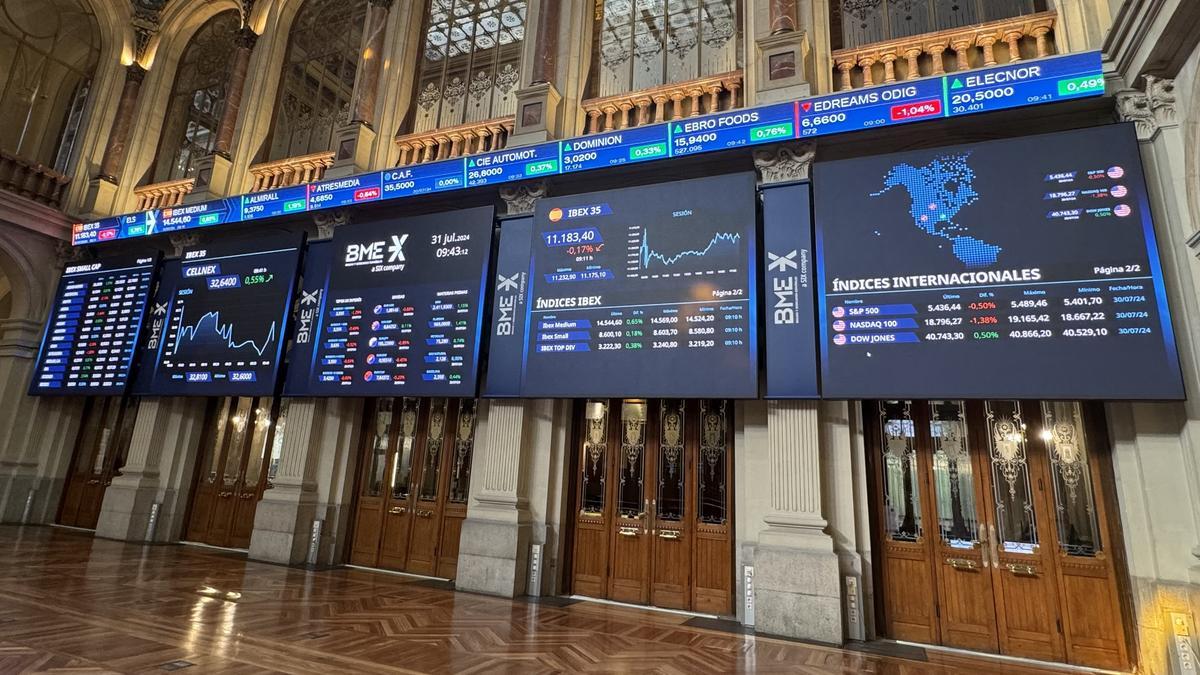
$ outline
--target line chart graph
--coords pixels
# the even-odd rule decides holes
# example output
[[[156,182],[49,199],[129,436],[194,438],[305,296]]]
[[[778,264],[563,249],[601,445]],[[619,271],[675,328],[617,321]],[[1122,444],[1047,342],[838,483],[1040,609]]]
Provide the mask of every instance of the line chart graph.
[[[274,344],[277,334],[277,322],[272,320],[266,334],[260,342],[252,338],[239,340],[234,337],[236,325],[233,321],[222,322],[220,310],[205,312],[201,317],[191,324],[184,323],[184,306],[181,302],[176,322],[175,338],[172,349],[172,355],[179,355],[181,343],[206,342],[224,343],[223,348],[234,352],[248,347],[260,358]]]
[[[629,278],[648,279],[703,276],[738,272],[741,246],[741,232],[712,232],[699,237],[693,232],[661,232],[652,244],[650,228],[642,226],[629,226],[628,231],[627,262],[626,271]]]

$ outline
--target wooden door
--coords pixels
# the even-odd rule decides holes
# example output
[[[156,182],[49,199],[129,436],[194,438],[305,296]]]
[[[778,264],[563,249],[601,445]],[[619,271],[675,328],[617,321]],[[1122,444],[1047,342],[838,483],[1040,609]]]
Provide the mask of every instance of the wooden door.
[[[230,441],[229,437],[232,427],[230,421],[237,406],[238,398],[225,397],[216,400],[210,409],[202,442],[200,459],[197,464],[198,475],[191,499],[186,539],[203,543],[208,543],[210,525],[224,489],[222,480],[225,454]]]
[[[429,409],[419,452],[415,455],[413,500],[414,506],[407,560],[405,570],[411,573],[433,576],[437,570],[437,553],[440,539],[446,487],[442,479],[448,436],[446,432],[450,410],[449,399],[439,398],[429,401]]]
[[[980,448],[986,448],[983,477],[987,510],[988,544],[990,548],[1000,650],[1004,654],[1053,661],[1064,661],[1065,654],[1055,579],[1055,570],[1049,520],[1049,503],[1045,490],[1043,456],[1032,451],[1029,438],[1031,405],[1017,401],[986,401],[982,404],[985,421]]]
[[[454,580],[456,574],[462,524],[466,517],[476,423],[477,403],[471,399],[462,399],[458,400],[451,449],[445,456],[442,473],[444,477],[446,497],[443,514],[436,576]]]
[[[621,401],[619,416],[619,443],[613,456],[611,498],[615,508],[613,515],[614,526],[610,530],[610,546],[608,592],[607,597],[613,600],[647,605],[650,595],[651,560],[654,538],[651,526],[650,499],[646,487],[655,484],[653,462],[647,461],[648,401],[641,399]]]
[[[975,451],[977,439],[973,425],[969,425],[966,407],[962,401],[932,401],[920,404],[918,435],[922,445],[930,449],[928,492],[932,497],[927,512],[937,530],[930,533],[939,601],[941,642],[948,646],[995,653],[999,650],[990,553],[988,549],[989,531],[980,514],[985,504],[979,452]]]
[[[77,440],[58,515],[58,524],[89,529],[95,529],[106,489],[123,464],[132,435],[133,425],[136,419],[137,399],[130,397],[93,397],[86,402],[82,426]]]
[[[250,542],[257,505],[267,481],[266,463],[275,431],[273,424],[277,414],[277,403],[269,398],[219,398],[208,418],[188,520],[187,539],[220,547],[247,548]]]
[[[350,559],[352,564],[374,567],[379,564],[379,547],[383,529],[386,493],[390,486],[387,480],[393,437],[392,431],[394,423],[394,398],[373,399],[368,403],[363,432],[364,443],[359,476],[357,501]]]
[[[1042,402],[1028,412],[1038,433],[1030,435],[1043,469],[1039,481],[1046,496],[1052,542],[1054,563],[1067,661],[1076,665],[1126,671],[1130,665],[1123,610],[1120,598],[1119,566],[1111,553],[1120,545],[1115,541],[1117,528],[1110,524],[1109,506],[1116,496],[1105,497],[1101,486],[1113,487],[1111,480],[1103,480],[1102,456],[1097,450],[1108,445],[1099,405],[1088,416],[1080,402]]]
[[[458,539],[466,516],[475,427],[476,403],[472,400],[375,399],[367,414],[350,559],[350,563],[453,579],[457,569]]]
[[[656,451],[651,457],[654,461],[653,481],[654,491],[650,501],[652,561],[652,576],[649,603],[655,606],[677,609],[687,609],[693,604],[690,596],[692,575],[691,552],[696,543],[693,525],[697,502],[686,497],[695,493],[696,476],[694,463],[688,463],[695,453],[688,452],[697,442],[695,425],[689,425],[690,417],[684,400],[663,400],[658,407],[656,430]]]
[[[1095,454],[1104,437],[1102,422],[1086,418],[1081,403],[1071,402],[986,401],[886,401],[866,408],[877,413],[871,455],[875,467],[876,540],[881,542],[881,602],[885,631],[892,637],[1085,666],[1118,669],[1129,667],[1117,562],[1106,551],[1104,540],[1114,540],[1107,501],[1100,493],[1102,463]],[[925,590],[931,579],[935,592]]]
[[[389,464],[389,475],[388,488],[385,493],[379,560],[379,567],[401,570],[406,568],[409,541],[413,522],[415,518],[412,479],[413,462],[417,451],[418,427],[420,412],[420,399],[404,398],[398,402],[397,428],[394,432],[394,446]]]
[[[941,635],[937,614],[937,591],[934,550],[925,508],[929,500],[927,477],[929,471],[927,453],[921,450],[921,437],[918,432],[925,420],[924,407],[911,401],[883,401],[876,407],[866,408],[865,423],[873,448],[872,458],[875,464],[875,534],[880,560],[879,573],[882,589],[882,611],[886,635],[897,639],[935,644],[940,643]]]
[[[580,405],[579,470],[575,491],[577,507],[573,531],[572,588],[574,593],[632,603],[719,614],[731,612],[733,592],[730,472],[731,416],[728,402],[630,399],[614,401],[592,400]]]
[[[582,404],[581,437],[579,443],[579,478],[576,484],[577,505],[573,534],[573,553],[572,589],[577,594],[601,598],[607,597],[607,586],[611,516],[609,506],[611,501],[607,493],[609,466],[614,454],[609,448],[615,447],[614,429],[609,425],[609,402],[605,400],[588,400]]]

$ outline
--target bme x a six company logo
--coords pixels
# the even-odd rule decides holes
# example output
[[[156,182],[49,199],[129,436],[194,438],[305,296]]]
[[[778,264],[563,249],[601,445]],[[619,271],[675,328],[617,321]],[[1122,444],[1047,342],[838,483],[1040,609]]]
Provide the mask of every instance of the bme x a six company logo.
[[[357,243],[351,243],[346,246],[344,257],[344,267],[372,266],[371,272],[389,272],[403,270],[405,261],[404,246],[410,236],[406,234],[392,235],[389,240],[380,240],[365,244]]]
[[[799,323],[801,317],[799,291],[808,288],[808,251],[794,249],[787,253],[780,255],[768,251],[768,273],[775,302],[772,308],[772,320],[774,325],[794,325]]]

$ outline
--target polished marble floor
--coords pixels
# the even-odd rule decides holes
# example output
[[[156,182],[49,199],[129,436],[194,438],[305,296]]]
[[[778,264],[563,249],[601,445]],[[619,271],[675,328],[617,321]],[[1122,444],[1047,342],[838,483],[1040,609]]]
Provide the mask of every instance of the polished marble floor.
[[[592,603],[515,601],[455,592],[438,583],[353,568],[312,572],[246,561],[239,555],[186,546],[140,546],[95,539],[84,533],[44,527],[0,526],[0,673],[50,672],[187,673],[655,673],[884,673],[888,674],[1011,673],[1021,675],[1048,672],[1002,662],[911,649],[906,659],[731,633],[679,615]]]

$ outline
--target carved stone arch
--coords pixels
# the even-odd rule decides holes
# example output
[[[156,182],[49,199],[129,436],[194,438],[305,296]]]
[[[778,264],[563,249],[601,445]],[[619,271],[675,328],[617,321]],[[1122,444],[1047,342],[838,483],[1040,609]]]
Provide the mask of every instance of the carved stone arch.
[[[168,4],[161,16],[160,28],[147,50],[146,57],[150,67],[140,96],[123,176],[119,182],[118,203],[128,203],[132,210],[132,190],[141,183],[141,179],[152,167],[159,144],[163,115],[176,77],[179,60],[196,34],[209,19],[223,12],[240,10],[240,3],[235,0],[180,0]]]
[[[53,292],[52,285],[57,274],[59,265],[55,255],[54,242],[39,235],[22,230],[12,224],[0,222],[0,271],[7,279],[11,296],[9,315],[4,319],[29,321],[41,323]]]

